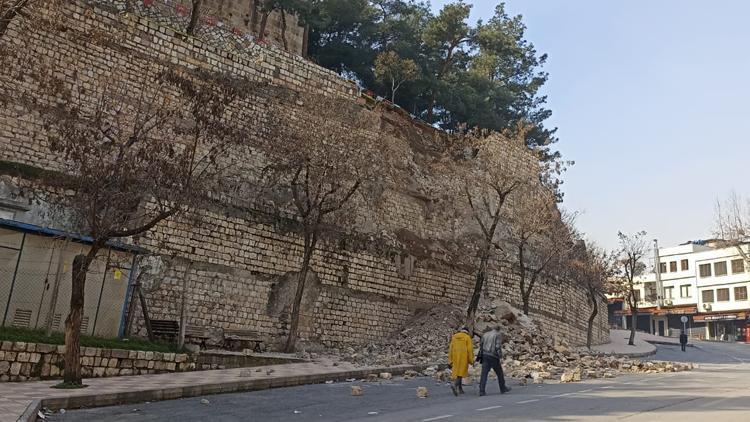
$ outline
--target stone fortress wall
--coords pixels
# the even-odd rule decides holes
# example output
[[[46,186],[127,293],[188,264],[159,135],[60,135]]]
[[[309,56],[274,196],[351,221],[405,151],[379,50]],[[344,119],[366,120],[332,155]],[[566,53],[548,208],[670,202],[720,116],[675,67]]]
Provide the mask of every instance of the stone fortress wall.
[[[429,183],[429,177],[415,177],[414,183],[393,187],[385,193],[382,220],[375,225],[380,233],[362,233],[366,241],[324,244],[313,259],[314,275],[308,282],[301,318],[302,337],[330,346],[365,342],[389,335],[417,311],[442,303],[466,305],[474,283],[474,274],[442,259],[432,246],[445,230],[445,222],[432,216],[429,200],[414,185]],[[158,256],[147,258],[153,272],[148,291],[151,318],[178,320],[187,261],[191,263],[186,279],[187,324],[212,329],[255,329],[272,344],[285,333],[288,310],[294,288],[294,275],[302,256],[302,240],[283,226],[284,217],[270,218],[263,213],[251,214],[229,205],[223,208],[197,210],[212,227],[193,227],[189,221],[178,219],[165,222],[136,242]],[[1,44],[23,36],[35,53],[54,61],[62,70],[73,55],[83,56],[85,62],[97,71],[79,78],[108,76],[109,69],[129,69],[116,77],[135,80],[154,71],[155,63],[166,61],[187,67],[230,73],[239,77],[326,95],[359,96],[356,87],[336,74],[272,45],[260,45],[219,28],[193,37],[182,37],[167,25],[173,18],[157,19],[147,13],[122,13],[115,0],[96,0],[91,3],[78,3],[67,6],[66,15],[72,22],[66,31],[52,30],[20,34],[12,27]],[[574,343],[585,343],[585,326],[589,308],[584,291],[568,282],[539,284],[532,298],[531,313],[550,335],[562,336]],[[39,119],[19,102],[0,108],[0,160],[48,168],[58,167],[60,158],[50,154]],[[515,278],[507,263],[500,263],[489,279],[489,293],[517,306],[521,303]],[[606,307],[602,301],[594,335],[595,344],[608,341]],[[516,146],[507,145],[509,156],[518,157],[519,171],[536,172],[536,164]],[[116,44],[98,43],[79,35],[101,28],[118,35]],[[407,133],[400,140],[415,162],[421,153]],[[425,139],[440,135],[411,123],[409,132]],[[263,102],[244,104],[262,113]],[[176,258],[157,257],[168,252],[179,251]],[[392,122],[403,118],[395,114],[383,119]]]

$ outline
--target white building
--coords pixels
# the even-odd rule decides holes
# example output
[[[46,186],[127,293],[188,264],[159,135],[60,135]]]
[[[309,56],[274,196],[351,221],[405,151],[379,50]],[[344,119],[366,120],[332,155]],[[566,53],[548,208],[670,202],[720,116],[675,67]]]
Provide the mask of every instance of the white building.
[[[677,336],[683,327],[681,316],[688,316],[687,328],[691,336],[706,339],[730,341],[750,341],[750,302],[747,297],[750,286],[750,270],[745,259],[735,246],[723,246],[717,241],[700,241],[659,249],[659,268],[662,290],[658,293],[656,275],[652,272],[637,279],[639,303],[639,317],[636,322],[638,329],[661,335]],[[630,326],[630,311],[626,308],[615,312],[626,320],[623,325]],[[744,252],[750,255],[750,245],[742,245]]]

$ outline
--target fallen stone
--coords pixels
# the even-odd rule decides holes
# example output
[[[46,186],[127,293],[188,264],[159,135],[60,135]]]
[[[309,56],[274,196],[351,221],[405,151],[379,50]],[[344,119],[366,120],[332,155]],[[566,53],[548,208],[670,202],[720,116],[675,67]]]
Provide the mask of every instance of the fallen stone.
[[[351,395],[354,396],[361,396],[363,395],[363,391],[361,387],[359,386],[351,386]]]
[[[420,386],[416,388],[416,393],[418,398],[426,398],[428,395],[428,391],[427,387],[421,386]]]

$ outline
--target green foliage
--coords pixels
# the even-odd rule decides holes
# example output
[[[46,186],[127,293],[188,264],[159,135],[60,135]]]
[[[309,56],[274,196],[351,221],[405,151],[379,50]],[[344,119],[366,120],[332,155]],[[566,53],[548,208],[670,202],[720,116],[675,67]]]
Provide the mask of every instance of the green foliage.
[[[358,81],[383,97],[392,95],[391,79],[379,77],[377,58],[384,53],[393,54],[404,60],[413,60],[418,68],[417,77],[403,82],[399,89],[398,105],[421,118],[450,131],[471,127],[501,130],[509,128],[521,121],[529,123],[534,127],[527,133],[526,144],[542,149],[542,159],[551,160],[559,158],[559,154],[549,151],[549,145],[556,141],[555,130],[543,127],[551,112],[545,108],[546,98],[538,93],[549,77],[542,69],[547,55],[539,55],[532,44],[524,38],[526,29],[521,16],[509,16],[502,3],[496,6],[495,14],[485,22],[469,23],[471,5],[462,1],[446,4],[439,13],[433,15],[428,4],[414,0],[312,0],[302,19],[311,25],[309,51],[311,56],[320,64]]]
[[[81,336],[81,347],[90,347],[114,349],[134,350],[163,352],[167,353],[172,352],[181,352],[175,344],[159,342],[151,342],[143,340],[122,340],[115,338],[107,338],[91,336]],[[6,341],[51,344],[61,345],[64,344],[64,337],[63,333],[54,332],[48,337],[43,330],[33,330],[9,327],[0,327],[0,341]]]

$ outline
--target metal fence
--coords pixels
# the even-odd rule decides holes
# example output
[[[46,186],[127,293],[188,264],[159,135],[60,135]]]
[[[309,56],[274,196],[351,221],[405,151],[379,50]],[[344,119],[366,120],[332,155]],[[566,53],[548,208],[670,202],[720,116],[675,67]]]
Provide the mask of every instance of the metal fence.
[[[68,239],[0,228],[0,322],[2,326],[36,329],[44,329],[50,326],[53,331],[63,331],[65,319],[69,308],[72,278],[72,260],[78,254],[88,252],[89,246]],[[83,317],[81,330],[83,334],[111,337],[117,336],[120,328],[133,258],[131,253],[105,248],[100,253],[87,274]]]

